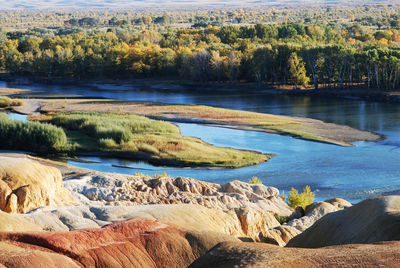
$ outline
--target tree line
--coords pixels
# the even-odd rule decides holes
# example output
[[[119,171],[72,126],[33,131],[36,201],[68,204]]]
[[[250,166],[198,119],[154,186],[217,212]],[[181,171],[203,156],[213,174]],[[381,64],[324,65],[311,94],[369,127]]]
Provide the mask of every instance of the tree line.
[[[9,73],[51,77],[68,77],[77,79],[106,77],[114,78],[162,77],[183,78],[203,82],[232,82],[247,81],[271,84],[289,84],[295,86],[333,87],[338,88],[356,86],[386,90],[400,89],[400,31],[395,29],[381,30],[373,30],[357,23],[346,26],[340,25],[306,25],[299,23],[284,23],[273,25],[261,24],[241,26],[209,26],[202,28],[168,29],[163,31],[147,30],[132,33],[111,28],[105,31],[60,33],[51,35],[38,32],[8,32],[0,44],[0,68]]]

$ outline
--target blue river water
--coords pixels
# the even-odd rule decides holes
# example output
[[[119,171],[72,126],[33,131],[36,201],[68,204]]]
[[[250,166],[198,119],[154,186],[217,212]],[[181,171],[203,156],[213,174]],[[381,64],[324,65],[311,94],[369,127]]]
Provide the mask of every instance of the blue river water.
[[[9,119],[23,122],[27,122],[27,115],[20,114],[16,113],[7,113],[7,115]]]
[[[83,159],[101,161],[101,163],[89,163],[69,162],[73,165],[102,171],[132,174],[142,173],[151,175],[164,172],[172,176],[186,176],[217,183],[224,183],[235,179],[247,181],[253,176],[257,176],[264,184],[278,187],[287,193],[291,187],[300,189],[309,184],[316,193],[316,200],[322,200],[333,197],[341,197],[353,202],[377,195],[400,194],[400,105],[396,104],[367,102],[359,100],[329,99],[266,94],[261,92],[235,93],[192,92],[172,90],[150,89],[135,89],[128,85],[70,86],[19,85],[0,82],[0,87],[15,87],[88,96],[107,97],[127,100],[190,104],[202,104],[235,109],[314,118],[375,132],[385,135],[386,140],[375,142],[354,142],[355,147],[344,147],[296,139],[289,137],[259,132],[236,130],[190,124],[179,124],[183,135],[199,137],[205,141],[218,146],[255,150],[276,155],[272,160],[259,165],[237,169],[189,169],[154,167],[147,164],[114,159],[103,159],[88,157]],[[136,167],[131,169],[111,166],[115,164]]]

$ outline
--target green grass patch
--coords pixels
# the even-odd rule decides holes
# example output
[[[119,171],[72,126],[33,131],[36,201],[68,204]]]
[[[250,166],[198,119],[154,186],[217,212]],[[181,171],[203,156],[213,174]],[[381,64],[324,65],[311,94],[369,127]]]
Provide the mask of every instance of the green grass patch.
[[[29,151],[41,154],[57,154],[64,153],[70,150],[71,148],[68,143],[66,135],[63,129],[47,123],[31,122],[25,123],[8,119],[7,115],[3,113],[0,113],[0,148],[3,149],[18,150]]]
[[[74,150],[91,152],[92,151],[97,151],[99,146],[97,140],[94,138],[89,136],[83,132],[82,131],[74,130],[66,130],[65,132],[67,136],[68,142],[69,144],[73,146]]]
[[[182,166],[233,167],[239,167],[257,164],[266,161],[272,156],[252,151],[238,150],[230,148],[215,147],[197,138],[181,136],[179,127],[173,124],[158,120],[153,120],[142,116],[87,112],[73,112],[71,113],[59,113],[52,115],[48,122],[63,128],[67,134],[69,143],[74,144],[74,148],[78,151],[120,153],[121,157],[132,156],[139,156],[144,157],[151,163],[163,165]]]

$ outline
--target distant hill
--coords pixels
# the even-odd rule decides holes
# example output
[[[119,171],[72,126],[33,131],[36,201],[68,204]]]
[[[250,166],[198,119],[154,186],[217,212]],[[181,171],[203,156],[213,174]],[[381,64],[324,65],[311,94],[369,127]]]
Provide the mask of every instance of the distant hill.
[[[7,0],[0,0],[0,10],[11,9],[45,9],[74,8],[78,9],[87,8],[109,8],[150,7],[167,8],[171,6],[215,6],[226,7],[239,6],[243,7],[254,6],[279,6],[320,5],[362,5],[366,4],[371,5],[399,3],[397,0],[315,0],[204,0],[125,0],[45,0],[17,0],[13,1]]]

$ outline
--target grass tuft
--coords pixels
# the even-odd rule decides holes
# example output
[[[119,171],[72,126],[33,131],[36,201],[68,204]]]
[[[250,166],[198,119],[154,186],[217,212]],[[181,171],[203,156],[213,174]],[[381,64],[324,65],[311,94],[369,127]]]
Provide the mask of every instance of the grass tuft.
[[[123,156],[129,156],[148,155],[145,157],[150,163],[163,165],[184,166],[233,167],[239,167],[257,164],[268,160],[272,156],[252,151],[237,150],[230,148],[226,148],[216,147],[206,143],[199,139],[191,137],[185,137],[180,134],[180,129],[175,125],[162,121],[149,119],[142,116],[87,112],[74,112],[70,113],[62,113],[51,115],[49,122],[65,129],[70,141],[76,143],[76,148],[82,151],[97,151],[113,153],[119,153]]]
[[[63,129],[46,123],[30,122],[25,123],[8,119],[7,115],[3,113],[0,113],[0,149],[6,149],[30,151],[41,154],[51,154],[65,152],[71,149],[68,143],[66,135]]]
[[[8,97],[0,97],[0,108],[8,108],[12,106],[21,106],[25,105],[25,102],[23,100],[17,99],[12,99]]]

